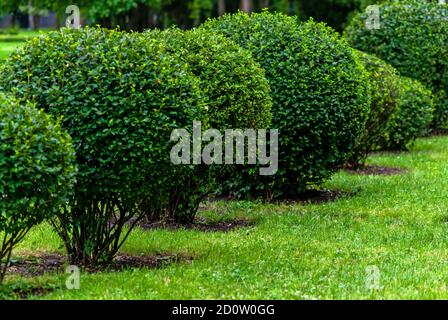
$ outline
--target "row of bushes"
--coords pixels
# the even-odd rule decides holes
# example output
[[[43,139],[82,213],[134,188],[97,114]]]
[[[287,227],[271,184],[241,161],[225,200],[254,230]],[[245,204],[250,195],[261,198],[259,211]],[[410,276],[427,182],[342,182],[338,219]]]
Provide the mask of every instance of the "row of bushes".
[[[445,128],[448,124],[448,4],[439,4],[435,1],[401,0],[396,2],[386,3],[380,6],[380,28],[370,30],[365,27],[365,22],[368,18],[369,13],[363,13],[355,17],[345,31],[345,35],[351,45],[359,50],[373,54],[395,67],[402,75],[418,80],[434,93],[435,97],[436,111],[431,128]]]
[[[403,150],[418,137],[426,134],[432,122],[435,109],[433,94],[419,82],[399,75],[396,69],[375,56],[361,52],[357,52],[369,76],[371,102],[369,115],[364,129],[357,144],[354,148],[348,163],[352,167],[363,166],[369,154],[376,150]]]
[[[219,185],[222,191],[245,197],[261,196],[269,199],[295,196],[311,185],[320,184],[348,162],[360,163],[369,151],[379,147],[402,147],[423,132],[432,117],[431,93],[415,81],[400,78],[395,70],[378,59],[355,51],[329,27],[312,21],[300,25],[294,17],[265,12],[251,15],[241,13],[212,20],[195,30],[185,32],[175,29],[130,34],[114,30],[87,28],[78,31],[65,29],[33,39],[11,56],[1,69],[0,89],[10,95],[1,99],[0,135],[2,150],[0,171],[2,202],[0,232],[15,235],[19,241],[32,225],[47,219],[64,242],[71,264],[92,265],[111,261],[135,225],[141,220],[175,219],[180,222],[190,222],[194,217],[200,202]],[[229,166],[224,170],[218,166],[173,165],[170,160],[170,134],[175,129],[185,129],[191,133],[194,120],[201,122],[204,128],[274,128],[280,130],[278,174],[271,176],[260,176],[253,166]],[[16,241],[11,241],[8,248],[2,248],[0,259],[8,258]]]

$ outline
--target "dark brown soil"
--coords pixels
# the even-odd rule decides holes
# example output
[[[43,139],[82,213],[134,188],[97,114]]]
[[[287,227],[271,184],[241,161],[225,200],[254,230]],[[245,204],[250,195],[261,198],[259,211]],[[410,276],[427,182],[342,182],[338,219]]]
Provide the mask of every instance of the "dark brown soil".
[[[46,273],[55,273],[64,271],[65,257],[59,254],[43,254],[38,256],[21,258],[15,261],[13,260],[8,268],[7,273],[10,274],[14,274],[28,277],[39,276],[43,275]]]
[[[155,269],[183,261],[190,261],[193,259],[182,255],[170,254],[147,255],[135,256],[126,254],[117,256],[112,263],[112,264],[100,267],[86,269],[85,272],[93,273],[106,270],[107,271],[121,271],[125,269],[133,269],[140,268]],[[63,273],[65,265],[67,265],[65,256],[55,253],[57,254],[45,254],[33,257],[28,257],[15,261],[13,261],[7,271],[8,274],[13,274],[28,277],[40,276],[49,273]]]
[[[382,166],[374,165],[367,165],[357,168],[347,168],[344,170],[352,174],[365,175],[396,175],[403,174],[407,172],[407,170],[399,168],[386,167]]]
[[[117,271],[121,271],[125,269],[156,269],[164,267],[172,264],[181,262],[186,261],[191,261],[193,258],[181,255],[159,254],[160,255],[148,256],[143,256],[123,255],[116,257],[112,264],[106,268],[108,270]]]
[[[277,202],[284,203],[297,203],[314,204],[318,204],[336,201],[338,199],[344,197],[351,197],[356,194],[352,192],[348,192],[337,190],[327,190],[323,189],[321,190],[311,189],[313,190],[308,190],[298,195],[294,198],[285,199]]]
[[[434,129],[427,134],[428,137],[435,136],[447,136],[448,134],[448,129],[444,129],[442,128],[440,129]]]
[[[32,296],[44,296],[50,293],[56,289],[52,288],[38,287],[35,287],[31,288],[19,288],[15,289],[12,291],[13,295],[20,298],[21,299],[27,299]]]
[[[211,221],[205,218],[197,217],[193,223],[187,224],[182,224],[174,222],[153,222],[149,223],[142,221],[138,224],[139,227],[145,230],[165,229],[174,230],[184,229],[189,230],[193,230],[207,232],[229,232],[239,228],[253,226],[253,222],[246,219],[237,219],[225,221]]]

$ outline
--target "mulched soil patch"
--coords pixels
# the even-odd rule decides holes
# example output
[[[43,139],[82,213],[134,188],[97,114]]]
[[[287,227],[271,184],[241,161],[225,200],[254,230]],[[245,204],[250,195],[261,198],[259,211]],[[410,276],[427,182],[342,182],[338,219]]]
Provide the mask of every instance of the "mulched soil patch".
[[[295,197],[277,201],[275,202],[284,203],[293,203],[316,204],[320,204],[324,203],[333,202],[341,198],[346,197],[351,197],[356,194],[353,192],[349,192],[337,190],[329,190],[323,189],[319,190],[311,189],[299,194]]]
[[[182,255],[176,255],[164,254],[166,255],[158,254],[160,255],[148,256],[143,256],[123,255],[117,256],[112,264],[105,269],[115,271],[122,271],[126,269],[158,269],[173,264],[186,261],[191,261],[193,257],[189,257]]]
[[[83,271],[90,273],[93,273],[101,271],[122,271],[126,269],[141,269],[145,268],[150,269],[154,269],[161,268],[168,265],[184,261],[191,261],[193,258],[182,255],[172,254],[144,255],[140,256],[125,254],[116,257],[113,262],[109,265],[96,268],[89,268]],[[54,254],[44,254],[33,257],[20,258],[19,260],[13,261],[7,271],[8,274],[29,277],[41,276],[47,273],[63,273],[67,264],[65,256],[56,253]]]
[[[13,290],[12,293],[14,296],[18,297],[23,300],[27,299],[32,296],[40,296],[38,297],[44,296],[54,291],[56,289],[52,288],[38,287],[35,287],[31,288],[18,288]]]
[[[427,137],[436,136],[447,136],[448,134],[448,129],[443,129],[444,128],[440,129],[435,129],[431,131],[426,135]]]
[[[382,166],[374,165],[367,165],[357,168],[346,168],[345,171],[351,173],[351,174],[366,175],[397,175],[402,174],[407,172],[407,170],[399,168],[386,167]]]
[[[207,232],[229,232],[241,228],[253,226],[255,224],[251,221],[246,219],[238,219],[222,221],[211,221],[207,219],[202,217],[197,217],[193,223],[187,224],[181,224],[174,222],[150,222],[150,223],[143,221],[140,222],[136,225],[145,230],[166,229],[173,230],[177,230],[181,229],[192,230]]]
[[[64,271],[65,257],[62,255],[54,253],[56,254],[42,254],[37,256],[21,258],[17,260],[13,260],[7,270],[7,274],[14,274],[23,276],[27,277],[40,276],[46,273],[60,273]]]

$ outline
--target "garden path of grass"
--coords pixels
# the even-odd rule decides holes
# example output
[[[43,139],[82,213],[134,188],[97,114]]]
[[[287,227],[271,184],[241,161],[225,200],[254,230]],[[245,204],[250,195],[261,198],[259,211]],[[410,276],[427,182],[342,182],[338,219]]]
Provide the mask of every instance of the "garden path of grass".
[[[343,172],[339,173],[324,187],[358,193],[353,197],[340,199],[332,203],[313,205],[291,204],[266,204],[242,201],[211,203],[203,214],[214,219],[229,219],[239,217],[250,217],[257,225],[228,233],[207,233],[191,230],[180,231],[156,230],[152,231],[134,230],[121,252],[132,254],[181,253],[195,258],[191,261],[156,270],[131,270],[120,272],[104,272],[96,274],[81,274],[81,290],[68,290],[64,288],[67,274],[47,275],[35,278],[7,277],[6,285],[52,285],[57,289],[44,297],[50,299],[353,299],[368,298],[391,299],[401,298],[448,299],[448,293],[448,183],[448,136],[419,139],[411,153],[374,155],[368,163],[409,169],[407,174],[395,176],[358,176]],[[14,254],[22,256],[42,252],[63,252],[62,244],[47,225],[43,224],[32,231]],[[366,286],[368,266],[377,266],[380,271],[380,290],[369,290]]]

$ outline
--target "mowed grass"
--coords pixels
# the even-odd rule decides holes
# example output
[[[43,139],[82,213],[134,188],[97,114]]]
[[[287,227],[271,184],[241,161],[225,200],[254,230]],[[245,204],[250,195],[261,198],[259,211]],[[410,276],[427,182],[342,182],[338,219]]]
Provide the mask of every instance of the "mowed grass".
[[[1,42],[0,40],[0,63],[7,59],[8,55],[15,49],[23,43],[23,42],[12,41],[8,42]]]
[[[81,275],[81,287],[78,291],[65,289],[66,274],[47,275],[35,278],[7,277],[6,287],[51,285],[57,289],[40,299],[361,299],[448,299],[448,265],[448,184],[448,136],[419,139],[411,153],[378,154],[370,158],[369,163],[405,168],[409,172],[398,176],[357,176],[342,172],[335,175],[325,188],[356,192],[356,196],[339,199],[335,202],[317,205],[289,204],[266,204],[244,201],[211,203],[204,215],[216,219],[247,217],[255,221],[255,226],[227,233],[207,233],[187,230],[175,231],[162,230],[152,231],[134,230],[121,252],[134,254],[178,253],[193,256],[193,261],[173,265],[156,270],[132,270]],[[15,252],[16,256],[32,255],[38,252],[63,252],[62,244],[47,225],[43,224],[33,230]],[[366,285],[369,280],[366,270],[371,265],[380,270],[379,290],[371,290]]]
[[[41,34],[46,31],[28,31],[24,30],[16,35],[0,34],[0,63],[1,65],[8,56],[11,52],[21,45],[26,41]]]

